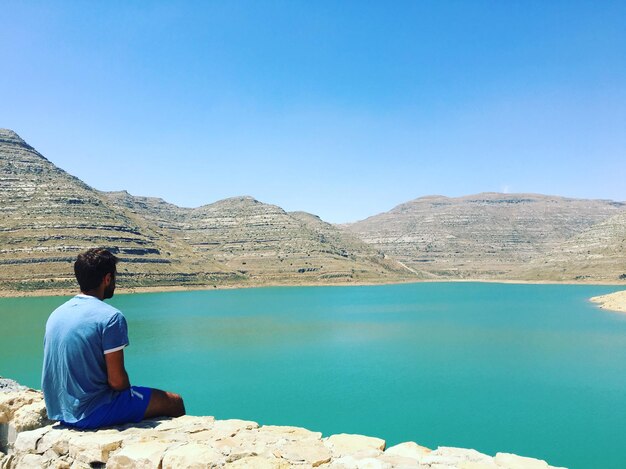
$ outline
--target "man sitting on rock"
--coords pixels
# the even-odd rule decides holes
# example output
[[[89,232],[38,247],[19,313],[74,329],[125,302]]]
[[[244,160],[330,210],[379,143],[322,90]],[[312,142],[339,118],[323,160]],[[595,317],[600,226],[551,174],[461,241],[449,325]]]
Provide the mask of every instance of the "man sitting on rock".
[[[140,421],[145,418],[160,416],[178,417],[185,414],[183,400],[179,395],[145,387],[131,386],[124,364],[124,348],[129,345],[126,320],[121,312],[103,301],[114,296],[117,258],[106,249],[92,249],[79,255],[73,267],[82,293],[58,307],[47,320],[44,342],[44,359],[42,377],[42,388],[49,418],[70,426],[82,429],[89,429]]]

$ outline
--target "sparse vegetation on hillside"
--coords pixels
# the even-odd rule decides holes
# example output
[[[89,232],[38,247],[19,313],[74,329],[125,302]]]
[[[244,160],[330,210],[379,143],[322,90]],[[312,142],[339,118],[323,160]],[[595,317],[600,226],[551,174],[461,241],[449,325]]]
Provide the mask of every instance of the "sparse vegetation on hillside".
[[[103,193],[92,188],[53,165],[12,131],[0,129],[0,289],[15,291],[74,288],[72,263],[77,253],[90,247],[101,246],[112,249],[120,258],[120,284],[129,287],[174,286],[213,286],[315,283],[362,281],[381,282],[407,279],[407,271],[392,261],[384,260],[378,252],[361,241],[320,220],[318,224],[305,220],[305,214],[289,214],[278,207],[262,203],[250,197],[236,197],[193,209],[181,208],[156,198],[135,197],[125,192]]]
[[[626,281],[626,205],[611,201],[570,199],[537,195],[482,194],[454,199],[436,196],[426,197],[400,205],[393,210],[341,228],[305,212],[288,213],[276,206],[265,204],[250,197],[234,197],[196,208],[181,208],[157,198],[137,197],[124,192],[99,192],[55,166],[10,130],[0,130],[0,291],[24,292],[73,289],[72,263],[77,253],[92,246],[110,247],[120,258],[120,284],[128,287],[201,286],[337,283],[464,279],[592,281]]]
[[[398,260],[422,275],[437,279],[529,280],[534,281],[619,281],[626,262],[626,204],[607,200],[588,200],[529,194],[508,194],[487,193],[471,196],[452,198],[437,196],[424,197],[401,205],[389,211],[343,227],[377,249]]]

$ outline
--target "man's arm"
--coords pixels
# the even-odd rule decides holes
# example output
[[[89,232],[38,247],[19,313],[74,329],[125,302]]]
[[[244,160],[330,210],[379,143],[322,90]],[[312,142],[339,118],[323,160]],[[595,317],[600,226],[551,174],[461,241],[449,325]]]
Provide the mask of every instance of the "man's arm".
[[[130,388],[129,378],[124,365],[124,350],[122,349],[116,351],[104,354],[107,368],[108,385],[115,390],[119,391]]]

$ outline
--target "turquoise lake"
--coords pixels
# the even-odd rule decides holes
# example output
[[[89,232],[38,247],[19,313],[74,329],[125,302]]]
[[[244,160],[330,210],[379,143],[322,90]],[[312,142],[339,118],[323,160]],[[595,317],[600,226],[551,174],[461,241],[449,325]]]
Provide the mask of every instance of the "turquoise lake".
[[[508,452],[547,460],[552,465],[574,468],[626,468],[626,314],[603,311],[588,301],[590,297],[615,291],[620,287],[462,283],[425,283],[397,285],[345,287],[297,287],[118,295],[109,302],[122,310],[128,319],[131,346],[126,350],[126,365],[133,384],[155,387],[182,393],[189,414],[254,420],[262,424],[303,426],[324,433],[358,433],[384,438],[388,445],[410,440],[429,447],[454,446],[473,448],[485,453]],[[66,299],[59,297],[0,299],[0,374],[39,389],[44,325],[49,313]]]

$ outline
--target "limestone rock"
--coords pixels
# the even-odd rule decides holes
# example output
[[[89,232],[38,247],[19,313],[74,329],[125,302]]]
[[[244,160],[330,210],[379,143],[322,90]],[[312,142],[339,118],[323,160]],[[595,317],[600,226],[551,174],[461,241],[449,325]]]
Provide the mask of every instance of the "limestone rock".
[[[100,434],[97,432],[85,432],[70,439],[68,444],[70,457],[78,461],[89,464],[96,463],[107,463],[110,454],[121,447],[123,439],[120,435],[106,434]]]
[[[154,427],[155,430],[163,432],[173,430],[178,432],[193,433],[207,430],[212,428],[215,422],[215,418],[211,416],[198,417],[186,415],[175,419],[169,418],[159,420],[157,426]]]
[[[381,439],[377,438],[360,435],[344,434],[337,434],[329,437],[324,440],[324,444],[331,450],[333,457],[341,457],[347,455],[360,453],[362,454],[366,453],[371,456],[372,453],[382,452],[385,448],[385,441]]]
[[[458,464],[461,462],[473,462],[488,463],[494,459],[473,449],[469,449],[450,447],[440,447],[433,451],[426,457],[422,461],[426,463],[432,459],[429,458],[438,458],[442,461],[455,461],[454,464]]]
[[[402,443],[385,450],[385,440],[359,435],[338,434],[323,439],[320,433],[297,427],[281,426],[259,426],[256,422],[234,419],[217,421],[212,417],[185,416],[178,418],[149,419],[135,424],[129,424],[92,431],[82,431],[57,425],[48,425],[30,430],[19,430],[10,454],[0,453],[0,469],[13,469],[37,467],[63,469],[88,469],[105,466],[110,469],[133,468],[242,468],[277,468],[300,467],[305,468],[322,467],[342,469],[553,469],[544,461],[502,453],[493,458],[471,449],[441,447],[434,451],[411,442]],[[15,428],[13,418],[24,419],[24,415],[37,414],[37,407],[41,402],[41,393],[31,390],[0,394],[0,401],[6,423],[0,424],[0,428]]]
[[[315,468],[331,461],[331,451],[323,444],[321,440],[306,439],[304,440],[298,440],[290,441],[280,446],[277,452],[283,458],[293,464],[308,464]]]
[[[202,430],[195,432],[189,433],[187,438],[191,441],[204,441],[213,440],[213,434],[210,429],[204,429],[206,430]],[[219,441],[227,440],[228,439],[223,439]]]
[[[497,465],[492,459],[491,461],[479,462],[467,461],[463,461],[458,464],[458,469],[502,469],[502,467]]]
[[[28,390],[28,388],[11,379],[0,377],[0,393],[11,392],[19,392]]]
[[[393,454],[387,454],[386,450],[382,455],[377,458],[379,460],[390,465],[392,468],[413,469],[421,469],[425,467],[421,465],[417,459]]]
[[[189,443],[173,448],[167,450],[162,461],[162,469],[177,469],[181,468],[196,469],[207,469],[219,467],[223,464],[224,458],[222,454],[216,450],[206,445],[195,443]]]
[[[28,388],[24,389],[18,388],[11,386],[9,392],[0,392],[0,451],[7,451],[14,443],[19,432],[37,428],[50,423],[47,419],[46,411],[42,393]]]
[[[243,447],[237,447],[232,449],[226,459],[226,462],[233,462],[238,460],[256,456],[259,456],[255,451],[249,448]]]
[[[45,459],[42,455],[28,453],[26,454],[22,454],[14,458],[9,467],[14,467],[18,469],[36,468],[40,468],[45,467],[44,463]]]
[[[288,426],[281,426],[265,425],[259,428],[259,433],[267,433],[275,435],[279,435],[289,439],[301,439],[306,438],[319,439],[323,436],[321,432],[314,432],[304,428]]]
[[[421,446],[414,442],[404,442],[389,448],[385,449],[385,454],[390,455],[399,456],[407,458],[411,458],[418,461],[424,456],[430,453],[431,449]]]
[[[259,428],[259,424],[255,422],[236,419],[230,419],[228,420],[224,420],[216,421],[210,431],[214,438],[218,440],[224,438],[233,436],[238,432],[242,430],[247,430]]]
[[[270,459],[258,456],[252,456],[237,460],[237,461],[227,463],[224,467],[230,469],[287,469],[291,466],[288,462],[281,459],[273,458],[275,459]]]
[[[0,469],[10,469],[15,466],[14,465],[14,455],[5,455],[1,457],[0,458]]]
[[[34,402],[25,405],[18,409],[13,416],[13,424],[17,432],[24,431],[41,427],[41,426],[53,423],[47,418],[47,413],[44,400],[35,400]]]
[[[594,302],[599,304],[600,308],[621,312],[626,312],[626,290],[616,292],[591,298],[590,301]]]
[[[359,458],[349,455],[332,460],[330,467],[334,469],[389,469],[392,467],[390,463],[386,461],[371,457]]]
[[[50,430],[50,427],[44,427],[29,431],[24,431],[19,433],[14,444],[14,450],[17,452],[32,453],[36,453],[38,444],[42,439],[45,434]]]
[[[546,461],[515,455],[508,453],[497,453],[494,459],[497,465],[507,469],[548,469],[549,467]]]
[[[170,445],[166,443],[153,441],[145,441],[147,442],[135,443],[127,445],[110,457],[107,463],[107,469],[160,469],[164,454]]]
[[[37,446],[37,451],[44,452],[52,451],[59,456],[67,455],[69,452],[69,441],[71,438],[71,434],[72,430],[56,425],[58,426],[52,426],[42,437]]]
[[[22,407],[29,406],[33,404],[43,403],[43,395],[39,392],[26,388],[28,389],[0,393],[0,423],[6,423],[10,420],[13,420],[16,413],[19,412]],[[30,409],[38,413],[40,408]]]

